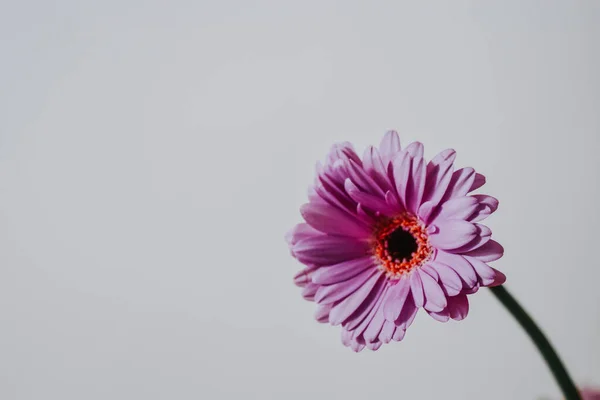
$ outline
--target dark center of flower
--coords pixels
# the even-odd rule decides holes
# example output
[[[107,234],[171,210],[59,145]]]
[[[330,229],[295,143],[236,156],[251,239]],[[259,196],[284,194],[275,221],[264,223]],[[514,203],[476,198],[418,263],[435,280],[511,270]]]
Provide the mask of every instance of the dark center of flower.
[[[389,255],[395,260],[408,261],[412,258],[413,254],[418,248],[417,242],[413,235],[400,227],[395,230],[387,237],[387,241],[385,244]]]
[[[426,229],[415,216],[408,214],[404,214],[397,217],[380,221],[374,237],[374,253],[380,263],[380,267],[384,270],[389,278],[398,278],[405,274],[422,265],[431,256],[431,250]]]

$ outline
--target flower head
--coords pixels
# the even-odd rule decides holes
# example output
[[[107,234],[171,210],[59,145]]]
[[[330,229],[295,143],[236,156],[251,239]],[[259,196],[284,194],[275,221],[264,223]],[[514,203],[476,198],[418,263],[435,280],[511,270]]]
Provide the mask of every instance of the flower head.
[[[342,343],[357,352],[366,347],[373,350],[392,340],[401,341],[420,308],[438,321],[460,320],[466,317],[469,308],[467,295],[474,293],[482,286],[495,286],[505,282],[505,275],[486,264],[501,257],[504,251],[500,244],[491,239],[491,230],[480,222],[496,210],[498,202],[494,197],[480,194],[468,195],[485,184],[485,177],[471,168],[454,169],[455,151],[450,149],[443,151],[427,163],[423,157],[423,144],[416,142],[402,148],[397,132],[388,131],[378,148],[368,147],[361,160],[349,143],[334,144],[324,163],[317,165],[316,178],[308,193],[309,202],[300,208],[305,222],[295,226],[286,236],[292,255],[306,266],[293,279],[302,289],[304,298],[317,303],[316,320],[340,326]]]

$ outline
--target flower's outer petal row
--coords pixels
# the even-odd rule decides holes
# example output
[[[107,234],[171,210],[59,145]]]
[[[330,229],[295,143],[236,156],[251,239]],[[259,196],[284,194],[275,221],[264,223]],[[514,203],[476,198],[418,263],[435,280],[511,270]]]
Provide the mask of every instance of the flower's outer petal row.
[[[420,307],[438,321],[460,320],[466,317],[469,307],[467,295],[477,292],[480,287],[501,285],[507,277],[487,264],[501,257],[504,251],[501,245],[491,239],[491,229],[478,223],[498,209],[498,199],[482,194],[468,195],[485,184],[485,177],[471,168],[454,169],[455,151],[451,149],[442,151],[427,164],[423,158],[423,144],[414,141],[402,150],[397,132],[389,131],[384,137],[379,148],[368,147],[361,160],[349,142],[333,145],[323,164],[317,164],[316,182],[309,189],[309,203],[302,206],[301,213],[306,223],[297,224],[286,236],[292,255],[306,266],[294,276],[294,283],[301,288],[303,298],[317,303],[315,318],[318,322],[341,326],[343,343],[354,351],[377,350],[382,344],[402,340]],[[388,280],[372,254],[370,239],[381,217],[394,217],[405,211],[418,216],[426,226],[433,254],[426,264],[397,280]]]
[[[378,349],[384,343],[388,343],[392,340],[396,341],[400,341],[404,338],[406,330],[413,322],[418,310],[413,301],[411,296],[406,296],[401,312],[395,320],[391,321],[386,318],[382,309],[389,299],[390,291],[389,287],[385,294],[384,293],[367,318],[365,319],[366,323],[361,324],[357,329],[350,331],[346,329],[342,328],[342,343],[357,352],[363,350],[365,347],[372,350]]]

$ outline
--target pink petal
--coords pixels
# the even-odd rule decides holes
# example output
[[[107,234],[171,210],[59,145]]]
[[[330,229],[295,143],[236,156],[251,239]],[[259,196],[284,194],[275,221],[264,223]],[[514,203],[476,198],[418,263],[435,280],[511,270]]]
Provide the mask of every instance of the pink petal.
[[[315,270],[318,269],[318,266],[310,266],[301,270],[295,274],[293,280],[295,285],[301,287],[305,287],[308,283],[312,283],[312,276]]]
[[[475,224],[478,230],[478,234],[477,234],[476,238],[466,245],[461,247],[458,249],[452,250],[453,253],[464,253],[469,252],[478,248],[486,244],[491,238],[492,232],[487,226],[479,224]]]
[[[322,232],[332,234],[361,238],[366,238],[371,234],[370,230],[363,224],[348,214],[332,206],[324,204],[313,204],[309,203],[304,205],[300,209],[300,213],[309,225]]]
[[[466,220],[474,213],[479,205],[479,202],[474,197],[457,197],[449,200],[440,205],[440,210],[436,217],[432,221],[433,224],[437,220],[445,220],[449,219]]]
[[[369,252],[369,247],[366,242],[362,242],[345,237],[335,236],[319,236],[315,237],[311,237],[301,240],[294,245],[293,249],[294,253],[299,260],[304,263],[322,265],[329,265],[338,263],[365,256]]]
[[[412,187],[410,192],[410,196],[408,210],[416,214],[422,201],[425,188],[426,180],[426,170],[425,163],[423,158],[415,158],[412,162]]]
[[[400,329],[405,330],[412,324],[417,313],[418,309],[415,305],[414,301],[412,296],[407,296],[407,298],[401,313],[397,320],[394,321],[395,325]]]
[[[387,282],[381,287],[384,289],[379,292],[374,305],[370,309],[369,313],[358,323],[358,319],[353,316],[354,320],[352,323],[347,322],[343,325],[344,329],[353,330],[353,337],[356,338],[362,335],[364,337],[364,333],[373,324],[378,324],[376,319],[379,318],[378,315],[383,313],[383,308],[382,306],[387,296],[389,285]],[[375,326],[370,329],[376,328]]]
[[[321,267],[312,274],[312,282],[321,285],[329,285],[345,281],[352,278],[368,269],[376,269],[376,263],[372,256],[367,256],[328,266]]]
[[[320,323],[324,323],[328,322],[329,318],[329,313],[332,307],[331,303],[326,305],[318,305],[314,316],[316,320]]]
[[[496,278],[494,282],[488,286],[492,287],[497,286],[504,284],[506,281],[506,276],[501,272],[493,268],[492,268],[496,274]]]
[[[388,206],[397,213],[399,213],[404,210],[403,209],[394,193],[388,190],[385,195],[385,199]]]
[[[476,190],[481,187],[486,183],[486,179],[485,176],[479,173],[476,173],[475,176],[473,183],[469,190],[469,192]]]
[[[378,280],[371,292],[358,308],[348,318],[343,321],[344,328],[350,330],[360,327],[362,332],[372,319],[374,314],[381,303],[381,298],[387,287],[387,280],[382,275],[382,279]]]
[[[354,341],[350,344],[350,347],[353,351],[357,353],[363,350],[365,346],[364,344],[360,344]]]
[[[393,340],[397,342],[401,341],[404,338],[405,334],[406,331],[403,329],[397,328],[394,333],[392,337]]]
[[[315,295],[315,301],[319,304],[330,304],[336,302],[345,298],[359,289],[367,280],[375,275],[379,275],[381,271],[368,269],[361,273],[355,277],[343,282],[325,286],[320,286]]]
[[[479,203],[474,213],[470,216],[469,221],[473,222],[480,221],[486,218],[490,215],[497,210],[499,203],[497,199],[491,196],[483,195],[475,195],[471,196],[477,199]]]
[[[407,209],[407,196],[409,180],[411,172],[411,158],[408,154],[404,152],[400,152],[392,161],[393,167],[393,174],[397,192],[401,204]]]
[[[354,183],[364,191],[379,196],[383,198],[385,195],[385,193],[379,186],[358,164],[353,161],[349,161],[347,164],[347,169],[351,179]]]
[[[381,347],[382,343],[383,342],[378,341],[376,342],[372,342],[374,343],[368,342],[366,343],[366,347],[371,350],[374,351],[378,350]]]
[[[426,264],[421,267],[421,270],[429,275],[437,282],[439,281],[439,275],[437,271],[429,264]]]
[[[454,149],[446,149],[436,155],[430,162],[428,168],[428,174],[430,170],[430,165],[432,169],[435,166],[441,165],[442,163],[447,162],[453,163],[454,162],[456,157],[456,153]]]
[[[469,309],[469,305],[468,300],[466,295],[462,294],[448,298],[448,305],[447,309],[451,318],[458,321],[463,320],[467,316]]]
[[[418,271],[422,282],[425,301],[424,308],[429,311],[438,312],[444,309],[447,305],[446,296],[436,281],[429,275],[419,270]]]
[[[473,267],[475,271],[479,277],[480,281],[483,286],[488,286],[494,283],[496,279],[496,274],[494,270],[489,266],[483,262],[476,258],[467,256],[465,258]]]
[[[320,185],[313,187],[319,196],[319,197],[329,204],[353,215],[355,205],[351,198],[337,186],[337,184],[331,181],[331,178],[325,175],[319,177],[320,181]]]
[[[348,347],[349,346],[351,345],[352,341],[352,332],[348,331],[344,329],[341,329],[341,340],[344,345]]]
[[[380,333],[386,321],[383,311],[383,307],[382,305],[385,300],[387,294],[387,290],[380,298],[378,302],[375,307],[368,324],[361,332],[364,338],[368,342],[373,342],[377,341]],[[358,330],[361,328],[357,328],[357,332]]]
[[[369,146],[365,151],[363,157],[363,167],[367,174],[369,174],[379,185],[383,189],[387,190],[391,188],[390,182],[387,178],[387,170],[377,149],[373,146]]]
[[[497,242],[493,240],[489,240],[486,244],[472,251],[462,254],[465,256],[469,256],[477,258],[484,262],[489,262],[494,261],[502,257],[504,253],[503,247]]]
[[[379,273],[374,274],[359,288],[339,303],[333,306],[329,316],[329,322],[333,325],[339,325],[352,315],[367,299],[371,292],[377,285],[378,281],[380,284],[384,278],[383,274],[378,271]]]
[[[446,250],[450,250],[458,248],[467,244],[475,238],[478,231],[475,225],[466,221],[460,220],[440,220],[434,225],[438,227],[438,231],[430,235],[430,242],[435,248]]]
[[[396,330],[396,327],[393,322],[389,321],[386,320],[383,326],[379,335],[379,340],[380,340],[384,343],[388,343],[391,341],[394,334]]]
[[[399,317],[404,306],[407,298],[410,292],[410,284],[409,279],[400,279],[397,284],[388,290],[388,295],[383,305],[383,310],[385,319],[389,321],[395,321]]]
[[[448,309],[447,308],[439,312],[428,312],[428,313],[431,317],[437,321],[444,323],[448,321],[450,318]]]
[[[423,156],[424,151],[424,147],[422,143],[420,142],[411,142],[405,149],[405,150],[411,157],[416,158],[422,158]]]
[[[410,284],[412,296],[414,300],[416,307],[422,307],[424,304],[424,299],[423,284],[421,279],[418,273],[412,273],[410,276]]]
[[[478,280],[475,271],[471,265],[463,256],[449,253],[442,251],[437,251],[434,261],[448,266],[454,270],[461,278],[465,283],[467,288],[471,288],[476,285]]]
[[[315,236],[322,236],[323,234],[309,225],[305,223],[300,223],[295,226],[291,230],[286,233],[285,238],[289,245],[294,245],[300,240]]]
[[[430,201],[427,201],[420,206],[417,214],[418,214],[419,218],[427,224],[430,223],[430,219],[437,206],[434,202]]]
[[[451,198],[465,196],[469,191],[473,184],[475,177],[475,169],[468,167],[457,170],[453,173],[451,181],[447,191],[444,197],[444,200],[447,200]]]
[[[452,178],[454,169],[453,165],[455,154],[453,150],[448,150],[445,158],[439,155],[427,165],[427,170],[426,183],[423,200],[431,202],[433,206],[437,206],[438,204],[444,196]]]
[[[369,226],[374,226],[375,222],[377,222],[376,218],[371,215],[359,202],[356,207],[356,214],[357,218],[361,220],[361,221]]]
[[[439,274],[440,282],[443,288],[449,296],[454,296],[460,293],[463,285],[460,276],[450,267],[437,261],[430,261],[428,264]]]
[[[319,288],[319,286],[311,283],[308,283],[303,289],[301,293],[302,297],[307,300],[310,301],[314,301],[314,298],[316,293]]]
[[[356,202],[361,204],[367,208],[373,211],[379,212],[384,215],[389,216],[396,215],[397,211],[386,203],[384,195],[383,197],[379,197],[365,192],[361,190],[348,178],[345,182],[345,189],[349,196]]]
[[[382,160],[386,167],[389,163],[401,149],[399,136],[396,131],[387,131],[382,140],[379,148]]]

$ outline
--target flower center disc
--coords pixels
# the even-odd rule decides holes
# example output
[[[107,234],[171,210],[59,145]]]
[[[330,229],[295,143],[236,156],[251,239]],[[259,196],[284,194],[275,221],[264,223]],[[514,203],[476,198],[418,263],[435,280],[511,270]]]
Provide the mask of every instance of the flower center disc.
[[[375,233],[375,241],[374,252],[380,262],[381,267],[389,278],[398,278],[424,263],[431,256],[431,249],[425,227],[423,227],[415,216],[408,214],[404,214],[398,217],[382,221]]]

